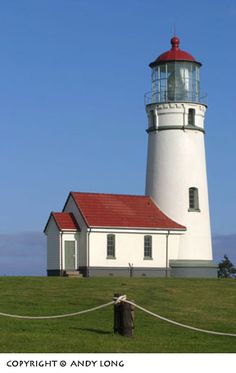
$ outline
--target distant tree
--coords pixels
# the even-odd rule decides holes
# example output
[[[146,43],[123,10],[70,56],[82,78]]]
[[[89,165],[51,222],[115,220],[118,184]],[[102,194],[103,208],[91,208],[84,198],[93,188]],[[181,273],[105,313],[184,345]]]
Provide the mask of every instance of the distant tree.
[[[218,264],[218,277],[221,278],[226,278],[230,277],[231,274],[236,273],[236,269],[233,264],[229,259],[227,255],[224,255],[224,259]]]

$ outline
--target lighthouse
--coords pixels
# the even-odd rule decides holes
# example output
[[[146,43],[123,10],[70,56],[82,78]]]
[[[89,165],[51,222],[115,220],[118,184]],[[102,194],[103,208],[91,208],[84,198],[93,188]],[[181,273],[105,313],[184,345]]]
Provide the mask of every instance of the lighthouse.
[[[176,37],[172,37],[170,50],[162,54],[150,65],[152,73],[152,90],[146,97],[146,108],[148,119],[148,149],[146,183],[146,195],[96,193],[76,191],[69,194],[61,212],[51,212],[44,230],[47,237],[47,272],[49,276],[88,276],[179,277],[217,277],[217,268],[212,259],[211,235],[208,198],[204,137],[205,133],[204,119],[207,106],[201,97],[199,73],[201,63],[196,61],[189,53],[183,51],[179,48],[180,40]]]
[[[204,136],[205,132],[204,118],[207,107],[200,93],[200,79],[199,75],[201,64],[189,53],[180,49],[180,40],[175,35],[171,40],[171,49],[158,57],[149,65],[152,73],[152,88],[150,93],[146,94],[146,110],[148,118],[148,147],[146,181],[146,195],[150,197],[167,216],[186,227],[186,233],[180,237],[177,259],[168,263],[177,276],[215,276],[216,268],[212,260],[212,250],[207,178]]]

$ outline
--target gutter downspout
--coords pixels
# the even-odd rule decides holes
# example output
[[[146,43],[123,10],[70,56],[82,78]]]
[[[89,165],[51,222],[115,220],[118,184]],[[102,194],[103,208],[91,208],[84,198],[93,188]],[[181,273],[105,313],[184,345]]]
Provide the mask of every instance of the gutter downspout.
[[[169,260],[169,239],[170,231],[167,231],[166,238],[166,264],[165,273],[165,277],[168,278],[168,274],[169,262],[168,264]]]
[[[91,228],[88,228],[88,235],[87,250],[87,277],[89,277],[90,273],[89,274],[90,268],[90,238]]]
[[[62,243],[62,233],[60,230],[60,245],[59,243],[60,247],[60,263],[61,261],[60,266],[60,276],[63,276],[63,258]]]

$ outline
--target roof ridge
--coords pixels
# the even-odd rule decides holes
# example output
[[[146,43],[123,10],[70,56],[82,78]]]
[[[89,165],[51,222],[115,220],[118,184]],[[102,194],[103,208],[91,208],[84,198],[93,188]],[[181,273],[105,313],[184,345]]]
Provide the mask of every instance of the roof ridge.
[[[72,214],[73,216],[73,213],[72,212],[68,212],[60,211],[62,212],[55,211],[51,211],[52,214]]]
[[[98,195],[102,195],[121,196],[136,197],[145,198],[151,198],[150,196],[134,194],[115,193],[111,193],[95,192],[84,192],[72,191],[69,193],[73,194],[71,193],[83,194]]]

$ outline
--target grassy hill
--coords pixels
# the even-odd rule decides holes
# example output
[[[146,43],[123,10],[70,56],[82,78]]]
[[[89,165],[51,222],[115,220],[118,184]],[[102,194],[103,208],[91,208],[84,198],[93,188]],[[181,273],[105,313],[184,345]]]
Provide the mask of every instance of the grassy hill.
[[[0,277],[0,312],[11,313],[22,315],[54,315],[75,312],[96,306],[111,301],[115,292],[126,294],[128,298],[151,311],[178,322],[205,329],[223,332],[236,333],[236,280],[219,279],[162,279],[140,278],[95,278],[21,277]],[[133,352],[236,352],[236,338],[232,337],[209,335],[175,326],[155,318],[136,309],[135,314],[135,328],[133,338],[128,338],[113,334],[113,305],[97,311],[69,318],[46,320],[23,320],[7,318],[0,316],[0,352]]]

